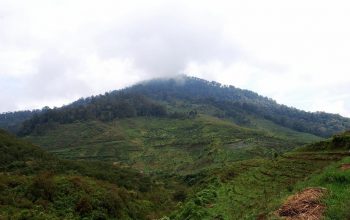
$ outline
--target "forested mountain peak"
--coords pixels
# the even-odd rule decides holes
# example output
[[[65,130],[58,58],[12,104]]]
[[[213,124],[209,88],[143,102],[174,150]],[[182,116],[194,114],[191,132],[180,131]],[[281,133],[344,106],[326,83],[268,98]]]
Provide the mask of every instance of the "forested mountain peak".
[[[166,98],[167,95],[171,98],[184,98],[199,99],[214,98],[222,100],[239,100],[258,99],[269,100],[273,102],[273,100],[266,97],[261,96],[254,92],[237,88],[232,85],[224,85],[220,83],[213,81],[209,81],[195,77],[188,76],[184,75],[179,75],[179,76],[167,78],[159,78],[141,82],[137,84],[120,91],[139,93],[146,94],[155,98]]]
[[[234,117],[238,122],[242,121],[247,123],[249,114],[266,119],[278,124],[298,131],[310,133],[320,136],[326,137],[338,132],[346,130],[350,128],[350,119],[341,116],[337,114],[331,114],[323,112],[308,112],[284,105],[277,102],[270,98],[262,96],[254,92],[248,90],[240,89],[230,85],[223,85],[214,81],[210,81],[183,75],[173,78],[167,78],[151,80],[137,84],[121,91],[142,94],[153,99],[167,102],[171,102],[175,99],[185,100],[190,103],[210,105],[214,106],[225,113],[221,117]]]
[[[223,85],[217,82],[184,75],[180,75],[175,77],[155,79],[141,82],[132,86],[100,95],[83,98],[63,107],[52,109],[48,108],[32,113],[28,112],[8,113],[0,115],[0,126],[6,129],[11,128],[23,135],[29,134],[35,130],[44,130],[50,125],[57,123],[71,123],[75,121],[81,121],[94,120],[109,121],[122,118],[135,117],[181,117],[194,116],[198,113],[211,115],[216,117],[229,119],[242,126],[253,126],[257,117],[291,129],[316,135],[326,137],[345,130],[350,129],[350,119],[336,114],[330,114],[322,112],[308,112],[284,105],[278,103],[271,98],[265,97],[251,91],[237,88],[231,85]],[[9,116],[13,118],[10,125]]]

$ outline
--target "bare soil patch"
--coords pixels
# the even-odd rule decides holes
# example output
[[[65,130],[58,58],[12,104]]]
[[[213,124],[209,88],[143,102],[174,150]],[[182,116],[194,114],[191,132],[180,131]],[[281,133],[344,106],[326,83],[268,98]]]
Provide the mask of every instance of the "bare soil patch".
[[[350,164],[342,164],[341,166],[341,170],[346,170],[350,169]]]
[[[286,219],[291,220],[317,220],[322,219],[323,213],[326,207],[321,203],[321,199],[324,195],[326,193],[326,189],[322,188],[307,188],[302,191],[298,193],[287,198],[287,199],[280,209],[277,210],[277,215]]]

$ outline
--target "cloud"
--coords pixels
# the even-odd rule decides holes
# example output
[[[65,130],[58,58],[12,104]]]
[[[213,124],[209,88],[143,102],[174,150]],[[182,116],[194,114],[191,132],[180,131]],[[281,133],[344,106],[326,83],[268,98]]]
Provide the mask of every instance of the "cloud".
[[[14,110],[66,104],[78,98],[121,88],[152,77],[169,76],[184,73],[255,91],[263,95],[271,97],[281,103],[311,111],[321,110],[350,116],[350,86],[350,66],[348,61],[350,46],[348,25],[350,5],[347,1],[340,1],[331,5],[326,1],[304,1],[298,0],[286,3],[276,0],[259,1],[255,0],[241,1],[163,1],[159,0],[143,1],[132,0],[128,1],[108,0],[93,1],[79,0],[46,1],[42,0],[25,1],[15,0],[2,0],[0,4],[0,90],[0,112]]]
[[[232,63],[239,57],[240,53],[238,47],[233,45],[233,43],[224,39],[223,34],[224,29],[219,19],[204,12],[193,14],[193,11],[188,11],[181,5],[167,5],[160,8],[147,14],[139,14],[137,17],[109,29],[100,34],[96,39],[99,55],[105,58],[115,57],[131,59],[136,68],[142,70],[146,75],[157,76],[167,76],[182,73],[190,62],[195,62],[206,63],[213,60],[218,60],[223,63]]]

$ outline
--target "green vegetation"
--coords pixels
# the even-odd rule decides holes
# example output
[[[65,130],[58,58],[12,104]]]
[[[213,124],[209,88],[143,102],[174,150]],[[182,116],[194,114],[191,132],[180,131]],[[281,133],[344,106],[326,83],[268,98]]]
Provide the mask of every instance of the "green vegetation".
[[[202,188],[201,190],[183,204],[180,209],[174,212],[170,217],[172,219],[255,219],[259,217],[271,219],[277,218],[274,214],[286,197],[299,189],[301,185],[306,186],[310,175],[320,173],[324,167],[332,163],[341,159],[343,155],[331,155],[320,153],[293,153],[271,160],[262,159],[260,160],[248,160],[235,163],[224,169],[214,170],[207,174],[198,181]],[[344,208],[342,212],[348,212]]]
[[[171,179],[169,187],[173,187],[172,202],[178,201],[177,205],[169,209],[173,213],[164,215],[171,219],[255,219],[259,217],[271,219],[278,218],[275,212],[287,197],[307,187],[316,186],[325,187],[328,191],[334,193],[326,197],[324,202],[327,204],[326,217],[330,219],[342,219],[349,214],[345,208],[347,204],[349,195],[349,187],[346,183],[349,179],[349,172],[340,170],[338,165],[349,162],[348,151],[337,149],[338,143],[331,140],[347,139],[348,132],[343,134],[335,136],[331,139],[317,143],[334,143],[328,145],[334,151],[322,151],[323,148],[308,150],[309,145],[295,151],[281,155],[271,153],[270,158],[262,157],[258,159],[234,160],[237,151],[231,155],[225,149],[229,146],[218,148],[212,144],[198,152],[205,160],[199,157],[195,159],[189,157],[196,151],[186,155],[188,160],[186,164],[186,157],[174,150],[167,149],[164,153],[168,153],[175,158],[180,157],[184,159],[186,165],[175,169],[176,172],[165,174],[157,173],[158,178]],[[125,119],[111,124],[127,125],[132,126],[128,129],[122,129],[125,134],[115,133],[117,134],[136,138],[139,133],[147,134],[147,128],[156,133],[155,137],[165,137],[164,139],[156,138],[150,142],[159,148],[174,144],[177,139],[175,134],[173,138],[166,136],[167,132],[161,133],[154,128],[162,125],[165,130],[164,123],[165,119],[154,119],[161,124],[156,125],[156,121],[150,124],[148,119],[134,121],[134,119]],[[139,163],[133,167],[147,170],[152,173],[161,170],[175,171],[169,167],[162,169],[158,166],[166,166],[170,156],[163,161],[159,160],[159,164],[150,166],[146,169],[147,163]],[[199,117],[195,120],[204,120],[208,123],[219,119],[209,117],[204,119]],[[225,125],[232,125],[228,122],[219,120],[222,125],[219,131],[224,130]],[[243,133],[249,136],[249,132],[257,131],[246,129]],[[174,119],[171,124],[176,128],[179,126]],[[221,136],[215,132],[215,137],[226,137],[222,131]],[[213,132],[207,123],[206,130]],[[202,137],[191,140],[206,140]],[[157,153],[163,156],[162,151],[158,149]],[[110,125],[104,124],[109,132]],[[195,134],[203,134],[197,130]],[[172,133],[179,134],[172,129]],[[224,141],[216,146],[221,146]],[[347,147],[348,142],[343,142]],[[55,145],[54,149],[60,147]],[[145,140],[150,141],[150,137]],[[184,138],[184,143],[188,144]],[[138,143],[137,139],[133,140]]]
[[[61,160],[54,157],[27,142],[21,141],[1,130],[0,141],[1,158],[0,173],[0,219],[80,219],[86,217],[90,219],[153,219],[165,214],[171,210],[176,204],[177,200],[173,198],[173,193],[177,188],[181,188],[181,184],[172,177],[159,179],[158,177],[152,177],[132,169],[100,162],[92,162]]]
[[[214,108],[218,110],[215,116],[234,119],[238,123],[242,125],[254,124],[254,121],[250,121],[249,116],[252,115],[259,118],[268,120],[284,127],[290,128],[297,131],[309,133],[319,136],[328,137],[336,133],[341,132],[350,128],[350,119],[342,117],[338,115],[321,112],[310,113],[293,108],[278,104],[273,100],[269,98],[261,96],[254,92],[220,84],[216,82],[211,82],[193,77],[182,76],[174,79],[163,79],[153,80],[139,84],[123,90],[124,92],[137,93],[142,94],[152,99],[168,103],[170,105],[174,105],[178,99],[188,105],[201,105],[210,106],[209,110]],[[207,113],[207,108],[203,108],[204,112]]]
[[[350,150],[350,132],[348,131],[342,134],[335,135],[330,139],[323,141],[315,143],[313,143],[299,149],[301,151],[343,151]]]
[[[36,114],[30,119],[23,122],[19,135],[27,135],[33,133],[41,133],[53,127],[58,123],[63,124],[71,123],[77,121],[99,120],[102,121],[110,121],[116,118],[124,118],[140,116],[158,116],[160,117],[166,115],[166,109],[161,105],[141,95],[118,93],[106,93],[106,94],[84,100],[79,100],[76,102],[58,109],[57,108],[53,109],[48,108],[44,109],[40,114]]]
[[[317,173],[311,176],[310,176],[308,180],[300,183],[295,187],[297,190],[308,187],[314,187],[314,186],[327,188],[328,192],[326,196],[323,200],[323,202],[326,206],[325,219],[334,220],[350,219],[350,211],[348,207],[350,206],[350,169],[341,169],[342,164],[350,164],[350,157],[347,157],[342,160],[329,166],[320,173]]]
[[[35,110],[31,111],[27,110],[26,111],[8,112],[0,114],[0,128],[1,128],[13,133],[18,133],[21,128],[24,121],[28,120],[33,117],[33,115],[40,112],[39,110]]]
[[[39,134],[60,124],[72,123],[78,121],[82,122],[94,120],[99,120],[104,122],[122,118],[127,118],[141,116],[150,116],[175,118],[194,117],[199,113],[210,115],[221,118],[230,119],[242,126],[252,126],[256,125],[255,119],[268,121],[292,130],[312,134],[323,137],[327,137],[350,128],[350,119],[338,115],[321,112],[312,113],[281,105],[271,99],[259,95],[251,91],[239,89],[232,86],[226,86],[216,82],[211,82],[192,77],[181,76],[173,79],[158,79],[145,82],[124,89],[86,98],[82,98],[66,106],[52,109],[46,108],[41,110],[0,114],[0,128],[9,129],[23,136],[35,133]]]
[[[252,92],[194,78],[183,77],[179,79],[155,80],[139,84],[122,90],[80,100],[61,108],[2,114],[0,118],[0,126],[17,130],[21,140],[0,129],[0,219],[147,219],[178,220],[279,219],[276,212],[288,197],[308,187],[325,187],[327,192],[322,201],[326,208],[324,215],[328,219],[349,219],[350,183],[350,132],[335,134],[350,127],[350,120],[337,115],[304,112],[278,104],[272,100]],[[333,135],[329,140],[321,138]]]
[[[326,219],[348,219],[350,216],[349,206],[350,190],[350,155],[347,151],[327,152],[322,151],[314,152],[291,152],[272,159],[247,160],[233,163],[221,169],[214,169],[190,176],[195,180],[194,184],[198,186],[198,192],[196,193],[184,203],[169,217],[172,219],[279,219],[275,212],[285,200],[289,196],[302,190],[309,187],[324,187],[328,192],[324,198],[323,202],[326,206],[326,210],[325,215]],[[346,138],[348,133],[335,136],[336,139],[341,137]],[[338,145],[332,145],[333,148]],[[347,169],[344,168],[346,164]]]
[[[116,162],[128,165],[140,170],[147,171],[163,170],[169,172],[184,172],[213,165],[217,166],[224,163],[251,158],[269,157],[275,153],[279,154],[300,145],[321,139],[313,135],[277,129],[266,132],[237,126],[231,122],[205,115],[200,115],[195,118],[175,119],[151,117],[142,117],[116,120],[112,122],[104,123],[95,120],[84,124],[80,122],[61,125],[47,131],[41,135],[33,135],[26,138],[56,154],[62,158],[71,159],[95,159]]]
[[[318,186],[325,187],[329,192],[324,199],[327,208],[325,214],[328,219],[343,219],[350,214],[346,208],[348,204],[350,175],[349,170],[342,171],[339,166],[350,161],[347,151],[295,151],[281,155],[273,154],[270,158],[250,159],[238,161],[219,159],[228,153],[211,145],[206,148],[205,161],[201,169],[197,169],[202,159],[198,157],[195,164],[187,163],[188,167],[184,171],[171,174],[154,173],[155,170],[164,170],[149,166],[149,171],[153,171],[151,176],[134,171],[126,165],[122,165],[102,162],[66,161],[56,159],[48,154],[40,154],[27,155],[23,160],[30,158],[31,162],[27,161],[20,166],[8,166],[2,167],[1,179],[0,210],[0,216],[12,216],[16,219],[37,217],[59,219],[64,218],[77,219],[85,217],[96,219],[118,218],[123,219],[150,219],[159,218],[168,219],[252,219],[259,218],[277,219],[275,212],[284,201],[286,197],[307,187]],[[24,152],[19,145],[24,145],[35,148],[26,142],[16,140],[12,137],[3,133],[1,146],[12,146]],[[52,157],[50,162],[41,159],[40,170],[35,165],[39,158]],[[131,128],[125,133],[130,135],[141,132]],[[124,123],[130,125],[133,119],[124,119]],[[347,133],[332,138],[346,138]],[[155,143],[163,143],[159,147],[163,146],[165,142],[155,139]],[[145,123],[137,122],[142,124],[141,128],[147,127],[146,118]],[[171,143],[177,139],[165,138]],[[208,117],[207,122],[218,119]],[[223,126],[230,123],[222,121]],[[249,130],[244,131],[249,135]],[[209,167],[206,163],[213,164]],[[151,123],[153,127],[157,123]]]

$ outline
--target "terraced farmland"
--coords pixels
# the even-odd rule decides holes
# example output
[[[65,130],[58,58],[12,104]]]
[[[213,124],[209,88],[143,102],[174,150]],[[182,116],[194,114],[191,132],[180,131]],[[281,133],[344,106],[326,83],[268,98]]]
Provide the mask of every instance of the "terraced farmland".
[[[306,153],[290,153],[271,160],[262,159],[258,160],[251,160],[234,163],[224,171],[218,170],[207,177],[205,180],[210,186],[204,188],[196,194],[193,198],[183,205],[181,211],[174,213],[174,219],[185,219],[191,215],[190,219],[273,219],[277,218],[275,212],[287,196],[301,189],[308,186],[308,182],[313,175],[318,175],[322,173],[324,168],[335,162],[339,161],[345,157],[350,155],[350,153],[336,153],[308,152]],[[212,192],[210,199],[204,197],[203,192]]]

